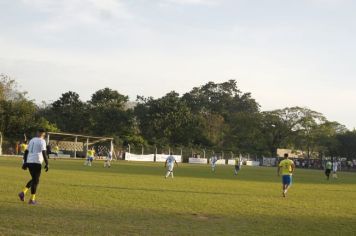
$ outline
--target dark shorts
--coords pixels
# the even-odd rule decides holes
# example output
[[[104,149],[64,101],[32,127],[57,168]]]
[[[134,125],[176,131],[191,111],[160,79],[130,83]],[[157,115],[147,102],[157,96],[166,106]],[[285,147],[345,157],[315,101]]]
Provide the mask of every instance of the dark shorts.
[[[238,170],[236,171],[240,170],[240,166],[239,165],[235,165],[235,170]]]
[[[292,176],[290,175],[283,175],[282,178],[283,185],[291,185],[292,183]]]
[[[331,171],[331,169],[326,169],[325,172],[326,175],[330,175]]]

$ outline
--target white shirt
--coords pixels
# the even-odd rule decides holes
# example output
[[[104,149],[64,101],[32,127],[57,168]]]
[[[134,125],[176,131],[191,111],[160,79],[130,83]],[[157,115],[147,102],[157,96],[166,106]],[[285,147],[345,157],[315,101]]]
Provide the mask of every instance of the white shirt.
[[[176,160],[174,156],[170,155],[169,157],[168,155],[167,161],[168,165],[174,165],[174,164]]]
[[[333,171],[336,172],[338,168],[338,162],[334,162],[333,165]]]
[[[215,164],[217,161],[218,160],[216,156],[215,156],[211,158],[211,164]]]
[[[27,163],[33,163],[42,164],[44,160],[44,158],[42,152],[42,151],[46,151],[46,143],[44,139],[36,137],[36,138],[31,139],[28,146],[28,151],[29,151],[27,159]]]

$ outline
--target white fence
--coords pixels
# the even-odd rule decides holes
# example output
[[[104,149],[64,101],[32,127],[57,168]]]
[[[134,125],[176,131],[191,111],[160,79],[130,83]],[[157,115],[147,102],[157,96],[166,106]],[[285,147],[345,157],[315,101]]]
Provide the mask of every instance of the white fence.
[[[192,164],[206,164],[208,163],[208,159],[204,158],[189,158],[189,163]]]
[[[125,160],[130,161],[138,161],[149,162],[153,162],[154,160],[154,154],[144,155],[140,155],[129,153],[125,153]]]

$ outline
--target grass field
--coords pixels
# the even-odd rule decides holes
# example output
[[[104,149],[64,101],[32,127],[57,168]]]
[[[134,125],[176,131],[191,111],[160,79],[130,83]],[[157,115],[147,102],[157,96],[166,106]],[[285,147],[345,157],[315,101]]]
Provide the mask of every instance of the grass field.
[[[237,177],[233,176],[233,167],[218,166],[217,172],[213,174],[208,166],[183,164],[175,170],[175,180],[164,179],[165,170],[161,164],[116,162],[111,169],[103,169],[103,162],[94,162],[93,167],[83,167],[83,161],[75,160],[50,160],[50,169],[48,173],[43,172],[37,198],[39,205],[30,206],[18,200],[17,195],[29,178],[29,172],[21,170],[21,159],[0,158],[0,235],[324,235],[356,235],[356,173],[339,173],[339,179],[328,182],[324,179],[323,171],[297,170],[294,179],[294,183],[286,199],[281,197],[280,180],[276,175],[276,168],[243,168]]]

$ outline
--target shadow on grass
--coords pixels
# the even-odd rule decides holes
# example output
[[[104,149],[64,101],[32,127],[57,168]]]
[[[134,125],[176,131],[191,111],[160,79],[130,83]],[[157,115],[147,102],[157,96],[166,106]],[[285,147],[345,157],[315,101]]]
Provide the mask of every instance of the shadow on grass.
[[[69,206],[66,208],[56,208],[51,205],[45,203],[44,205],[36,207],[17,207],[4,206],[0,214],[0,224],[1,234],[6,235],[100,235],[287,235],[354,235],[356,228],[354,222],[355,218],[348,217],[323,216],[298,215],[290,214],[268,215],[260,213],[238,214],[231,215],[215,214],[208,214],[192,210],[178,211],[178,212],[163,210],[141,208],[131,209],[117,209],[113,208],[97,209],[83,209]],[[21,221],[18,220],[21,215]]]

